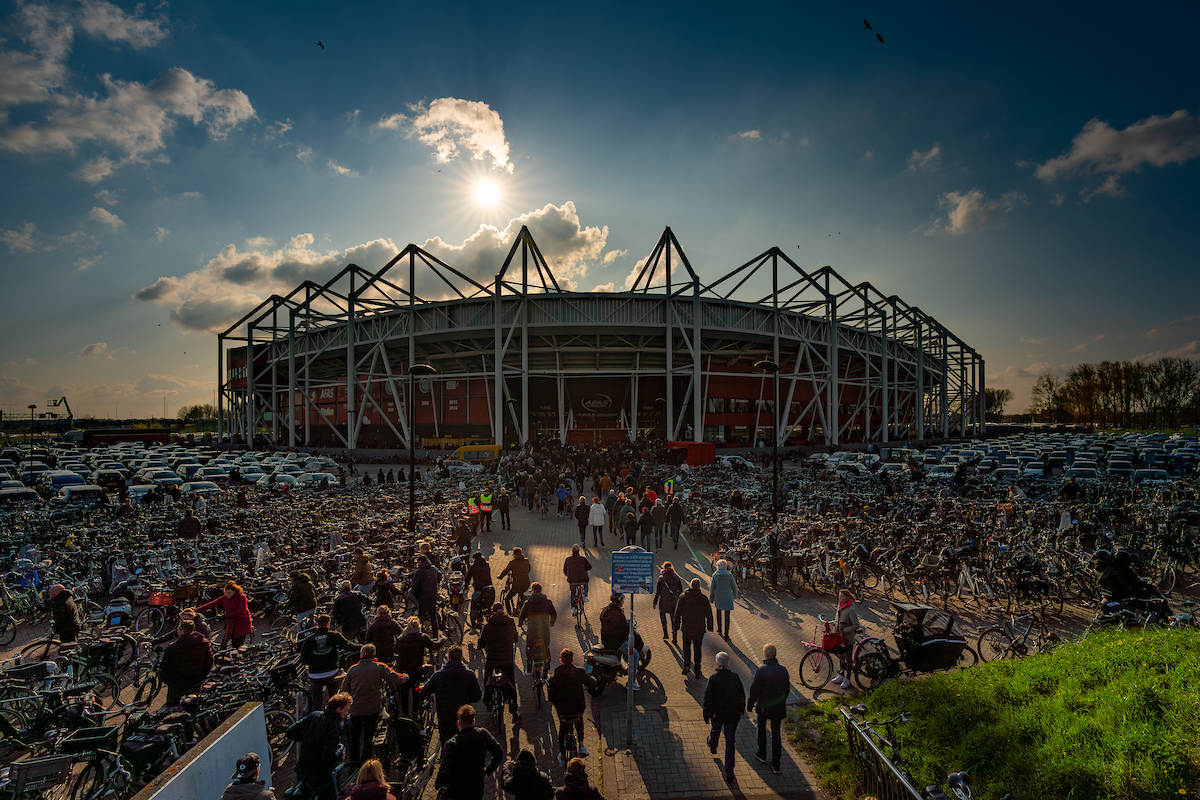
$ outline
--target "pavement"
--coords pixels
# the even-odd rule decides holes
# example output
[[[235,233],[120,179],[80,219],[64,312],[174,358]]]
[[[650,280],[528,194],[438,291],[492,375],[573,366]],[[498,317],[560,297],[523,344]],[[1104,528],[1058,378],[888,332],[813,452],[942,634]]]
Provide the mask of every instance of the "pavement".
[[[634,697],[631,740],[624,679],[612,685],[599,697],[590,699],[584,742],[591,755],[587,760],[590,780],[610,800],[671,800],[675,798],[826,798],[807,765],[785,739],[779,776],[754,758],[758,736],[753,717],[743,717],[736,734],[735,782],[725,783],[721,760],[724,742],[713,757],[705,742],[710,727],[703,722],[701,708],[707,678],[683,677],[680,648],[663,639],[657,611],[651,609],[651,597],[642,595],[626,602],[654,656]],[[519,507],[512,511],[513,531],[500,531],[498,513],[491,532],[481,532],[474,545],[488,557],[495,576],[506,566],[513,546],[521,546],[532,562],[531,579],[541,582],[560,615],[552,632],[551,653],[569,647],[576,651],[576,664],[599,637],[599,615],[610,595],[611,555],[616,539],[606,535],[605,548],[592,547],[590,526],[585,553],[593,565],[586,627],[581,631],[574,626],[562,564],[579,541],[576,521],[549,515],[547,519]],[[804,651],[800,639],[811,639],[817,612],[832,613],[834,598],[800,598],[752,588],[742,594],[732,615],[729,643],[710,632],[703,643],[703,674],[714,672],[716,652],[726,651],[747,692],[765,643],[776,643],[779,661],[793,673]],[[515,731],[509,725],[505,747],[511,758],[524,747],[531,750],[557,786],[563,782],[564,769],[557,761],[557,722],[548,703],[536,710],[529,675],[517,674],[523,725]],[[689,541],[686,531],[676,551],[667,537],[655,563],[671,560],[684,582],[698,576],[706,588],[710,571],[706,544]],[[475,667],[482,666],[482,654],[473,650],[474,635],[469,632],[463,644]],[[496,781],[488,780],[485,798],[505,798]],[[497,732],[490,714],[481,710],[477,722]],[[792,702],[807,702],[811,694],[800,687],[803,696],[793,689]]]

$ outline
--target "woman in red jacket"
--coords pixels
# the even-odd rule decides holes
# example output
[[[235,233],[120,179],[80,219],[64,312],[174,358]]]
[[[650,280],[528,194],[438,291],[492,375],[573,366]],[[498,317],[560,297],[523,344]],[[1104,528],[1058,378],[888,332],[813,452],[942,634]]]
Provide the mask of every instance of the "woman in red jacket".
[[[210,602],[197,607],[195,611],[202,613],[211,609],[221,608],[225,613],[225,644],[231,643],[235,647],[241,646],[254,630],[247,599],[241,586],[230,580],[224,588],[223,595]]]

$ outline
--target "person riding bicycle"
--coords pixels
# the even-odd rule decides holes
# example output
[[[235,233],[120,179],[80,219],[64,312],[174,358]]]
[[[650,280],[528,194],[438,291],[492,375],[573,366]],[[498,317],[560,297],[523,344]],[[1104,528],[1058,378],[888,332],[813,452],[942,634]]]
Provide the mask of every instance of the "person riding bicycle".
[[[516,624],[524,626],[528,621],[526,637],[527,647],[527,663],[531,668],[534,661],[540,661],[547,670],[549,666],[549,653],[550,629],[557,621],[557,612],[551,600],[544,594],[542,585],[535,581],[531,586],[532,594],[522,608]]]
[[[478,638],[477,648],[485,651],[486,655],[484,667],[485,684],[492,682],[492,674],[497,671],[502,675],[501,682],[512,686],[510,710],[516,725],[520,718],[517,706],[514,649],[519,639],[516,621],[506,613],[503,604],[496,603]]]
[[[414,677],[414,682],[401,687],[400,693],[401,709],[407,717],[410,712],[409,696],[419,688],[416,679],[421,676],[427,651],[435,651],[446,644],[446,640],[434,640],[422,630],[420,617],[412,616],[407,621],[407,626],[396,640],[394,650],[397,671]],[[412,709],[414,714],[416,710],[415,703]]]
[[[489,607],[494,600],[495,591],[493,586],[490,565],[479,550],[473,554],[472,562],[467,572],[467,581],[472,590],[470,605],[470,622],[472,627],[476,627],[482,616],[484,609]],[[490,590],[493,600],[486,600],[483,595]]]
[[[511,560],[497,577],[501,579],[511,575],[511,585],[503,599],[504,606],[509,607],[510,600],[524,594],[530,587],[530,579],[531,563],[524,555],[521,547],[513,547]]]
[[[637,691],[641,688],[636,679],[639,653],[641,645],[640,635],[635,632],[635,646],[631,653],[629,646],[629,623],[623,608],[624,594],[612,593],[609,605],[600,614],[602,647],[620,651],[629,663],[629,673],[633,691]]]
[[[597,680],[584,670],[574,665],[574,652],[569,649],[563,649],[560,654],[560,664],[547,681],[547,696],[559,717],[558,731],[559,763],[564,763],[566,758],[566,743],[569,732],[569,725],[574,727],[579,754],[586,757],[589,753],[583,743],[584,732],[583,715],[586,711],[585,687],[593,689],[597,686]]]
[[[575,587],[583,586],[585,603],[588,597],[588,588],[590,580],[590,572],[592,565],[588,559],[581,554],[581,549],[579,545],[572,545],[572,555],[565,559],[563,567],[563,573],[568,582],[572,600],[572,609],[574,605]]]

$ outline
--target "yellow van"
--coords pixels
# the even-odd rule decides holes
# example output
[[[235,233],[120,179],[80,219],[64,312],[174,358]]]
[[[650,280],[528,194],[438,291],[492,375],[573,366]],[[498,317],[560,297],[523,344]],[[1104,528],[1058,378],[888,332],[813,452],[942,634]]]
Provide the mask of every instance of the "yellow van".
[[[471,463],[481,463],[486,464],[498,458],[501,448],[497,445],[476,444],[478,445],[467,445],[457,448],[449,458],[465,461]]]

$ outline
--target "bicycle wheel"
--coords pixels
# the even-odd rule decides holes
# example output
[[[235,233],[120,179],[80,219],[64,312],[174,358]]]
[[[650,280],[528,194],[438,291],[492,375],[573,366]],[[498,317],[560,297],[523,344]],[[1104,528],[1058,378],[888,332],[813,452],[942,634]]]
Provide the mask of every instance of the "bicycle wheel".
[[[135,616],[136,629],[156,637],[164,633],[167,625],[166,615],[159,607],[148,606]]]
[[[974,666],[978,662],[979,657],[975,650],[968,646],[964,646],[963,650],[958,659],[956,667],[962,669]]]
[[[0,706],[0,716],[17,731],[24,731],[28,725],[26,716],[13,706],[4,704]]]
[[[1003,629],[997,627],[987,629],[980,634],[977,644],[979,656],[986,662],[1004,658],[1008,658],[1017,655],[1012,638]]]
[[[20,651],[19,660],[23,663],[42,661],[59,661],[61,656],[59,650],[61,644],[55,636],[35,641],[27,645]]]
[[[101,795],[104,788],[104,777],[96,762],[89,762],[75,779],[66,783],[71,786],[71,800],[88,800]]]
[[[868,653],[854,666],[854,676],[856,684],[863,690],[872,690],[889,678],[890,660],[878,653]]]
[[[544,691],[543,682],[539,677],[534,684],[534,690],[536,702],[536,709],[541,710]]]
[[[446,614],[442,619],[442,633],[456,645],[461,645],[463,640],[464,632],[462,623],[458,616],[453,614]]]
[[[114,676],[104,673],[92,673],[85,678],[87,683],[96,683],[92,691],[100,703],[108,710],[121,706],[121,694],[120,685]]]
[[[833,659],[828,652],[818,649],[811,649],[803,656],[798,667],[799,677],[803,685],[813,691],[821,689],[831,680],[834,673]]]
[[[295,743],[287,737],[287,731],[295,721],[294,717],[289,713],[281,709],[276,708],[266,711],[265,718],[268,741],[271,747],[275,766],[281,765]]]
[[[0,614],[0,646],[6,646],[12,643],[15,639],[17,631],[17,621],[8,614]]]

